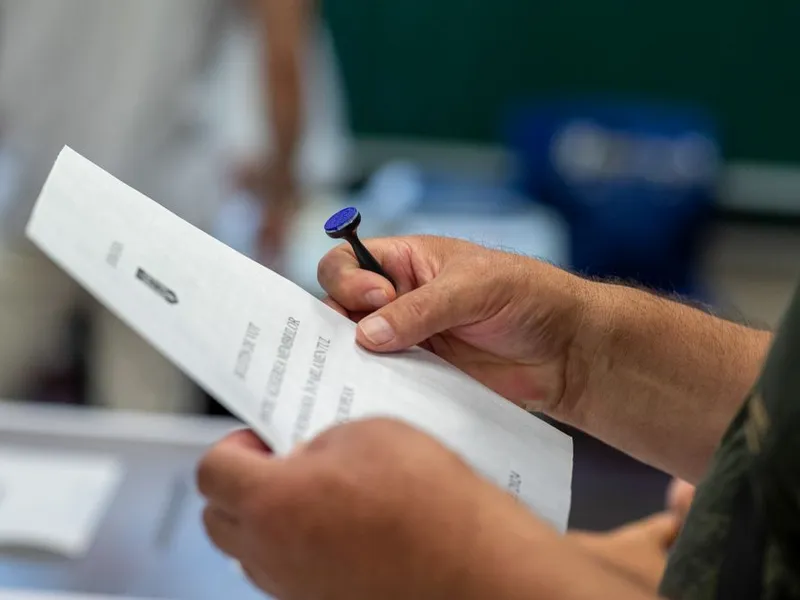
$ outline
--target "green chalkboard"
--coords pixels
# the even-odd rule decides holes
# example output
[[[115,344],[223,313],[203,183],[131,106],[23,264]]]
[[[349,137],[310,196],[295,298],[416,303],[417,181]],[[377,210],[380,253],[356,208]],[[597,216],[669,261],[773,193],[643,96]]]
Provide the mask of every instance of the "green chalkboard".
[[[325,15],[334,36],[349,97],[352,123],[357,133],[487,141],[495,139],[501,113],[507,102],[556,94],[628,93],[656,99],[697,102],[714,112],[720,125],[728,158],[800,162],[800,2],[788,0],[749,1],[737,0],[674,0],[667,2],[616,0],[326,0]]]

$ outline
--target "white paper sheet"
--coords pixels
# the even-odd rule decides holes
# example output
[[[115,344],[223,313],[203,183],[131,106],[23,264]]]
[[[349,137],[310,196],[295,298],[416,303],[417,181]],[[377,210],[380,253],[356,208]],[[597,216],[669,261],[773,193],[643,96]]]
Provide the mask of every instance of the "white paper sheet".
[[[60,155],[40,197],[28,227],[28,236],[49,256],[120,317],[255,430],[280,454],[288,451],[297,443],[342,420],[378,415],[401,418],[439,439],[470,462],[480,473],[518,496],[542,517],[564,531],[570,507],[572,463],[572,439],[510,403],[430,353],[418,348],[389,357],[366,352],[355,343],[355,325],[297,286],[206,235],[67,148]]]
[[[28,449],[20,447],[0,447],[0,547],[21,547],[58,553],[73,558],[80,557],[90,548],[101,520],[122,478],[122,465],[113,457]]]

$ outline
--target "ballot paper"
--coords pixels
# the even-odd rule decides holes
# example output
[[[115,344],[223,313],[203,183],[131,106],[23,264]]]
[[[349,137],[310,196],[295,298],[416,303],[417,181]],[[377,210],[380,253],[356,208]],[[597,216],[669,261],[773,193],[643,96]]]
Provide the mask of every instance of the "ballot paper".
[[[572,439],[506,400],[431,353],[417,347],[391,356],[369,353],[355,343],[355,325],[304,290],[197,229],[107,173],[67,147],[58,158],[38,200],[27,229],[29,238],[92,294],[252,428],[279,454],[335,424],[370,416],[398,418],[426,432],[463,457],[479,473],[511,493],[560,530],[565,530],[570,507],[572,468]]]
[[[122,467],[118,460],[110,456],[32,449],[21,447],[0,447],[0,547],[17,549],[22,548],[57,553],[70,558],[79,558],[90,548],[101,520],[121,481]]]

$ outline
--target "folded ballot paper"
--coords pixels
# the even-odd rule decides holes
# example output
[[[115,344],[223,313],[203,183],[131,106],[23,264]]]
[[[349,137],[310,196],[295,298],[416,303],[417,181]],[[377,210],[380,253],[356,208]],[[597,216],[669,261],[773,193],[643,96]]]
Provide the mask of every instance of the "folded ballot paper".
[[[470,463],[478,472],[516,496],[562,532],[566,527],[571,498],[572,442],[568,436],[502,398],[431,353],[419,348],[387,356],[369,353],[355,343],[355,325],[294,284],[210,237],[107,173],[67,147],[58,158],[38,200],[27,229],[30,239],[93,295],[253,429],[279,454],[337,423],[369,416],[400,418],[435,437]]]

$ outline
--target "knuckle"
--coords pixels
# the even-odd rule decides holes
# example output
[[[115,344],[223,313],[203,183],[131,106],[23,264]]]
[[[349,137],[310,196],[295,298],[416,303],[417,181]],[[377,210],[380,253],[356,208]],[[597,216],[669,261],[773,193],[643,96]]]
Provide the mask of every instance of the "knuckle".
[[[196,482],[198,491],[202,496],[207,497],[213,492],[213,482],[215,478],[216,467],[215,469],[216,451],[212,449],[199,461],[196,471]]]
[[[315,436],[305,444],[305,449],[310,452],[316,452],[330,449],[333,446],[335,446],[342,435],[347,433],[351,428],[352,423],[344,423],[326,429]]]
[[[332,265],[332,261],[330,253],[328,253],[319,261],[317,268],[317,279],[321,286],[328,291],[327,287],[332,279],[331,273]]]
[[[396,421],[388,417],[378,416],[364,418],[341,426],[342,433],[346,433],[352,439],[365,438],[372,438],[376,431],[384,431]]]
[[[410,427],[398,419],[381,416],[363,420],[359,424],[360,434],[368,439],[379,439],[385,434],[396,434],[406,430]]]
[[[351,429],[347,432],[349,444],[358,457],[369,456],[374,457],[384,452],[396,439],[405,437],[414,430],[407,424],[397,419],[386,417],[374,417],[353,423]]]
[[[218,547],[222,544],[222,526],[220,522],[220,518],[211,506],[206,506],[203,511],[202,518],[203,527],[208,538]]]
[[[340,244],[326,253],[319,262],[317,268],[317,275],[319,283],[324,287],[336,281],[338,272],[340,268],[341,263],[349,257],[349,253],[345,244]]]
[[[215,533],[214,514],[210,506],[207,505],[203,510],[202,515],[202,520],[203,526],[205,531],[212,540],[213,542]]]
[[[324,461],[317,464],[324,472],[324,477],[328,478],[337,476],[339,464],[347,464],[354,465],[366,457],[373,458],[379,454],[386,445],[387,438],[393,437],[398,423],[388,418],[375,417],[353,421],[338,425],[324,431],[309,442],[306,448],[311,453],[317,454],[324,453]],[[319,482],[311,480],[307,485],[314,485]]]
[[[414,297],[407,302],[405,307],[406,317],[409,319],[408,324],[421,323],[425,319],[436,302],[441,302],[442,298],[438,294],[431,291],[424,291],[420,290]]]

